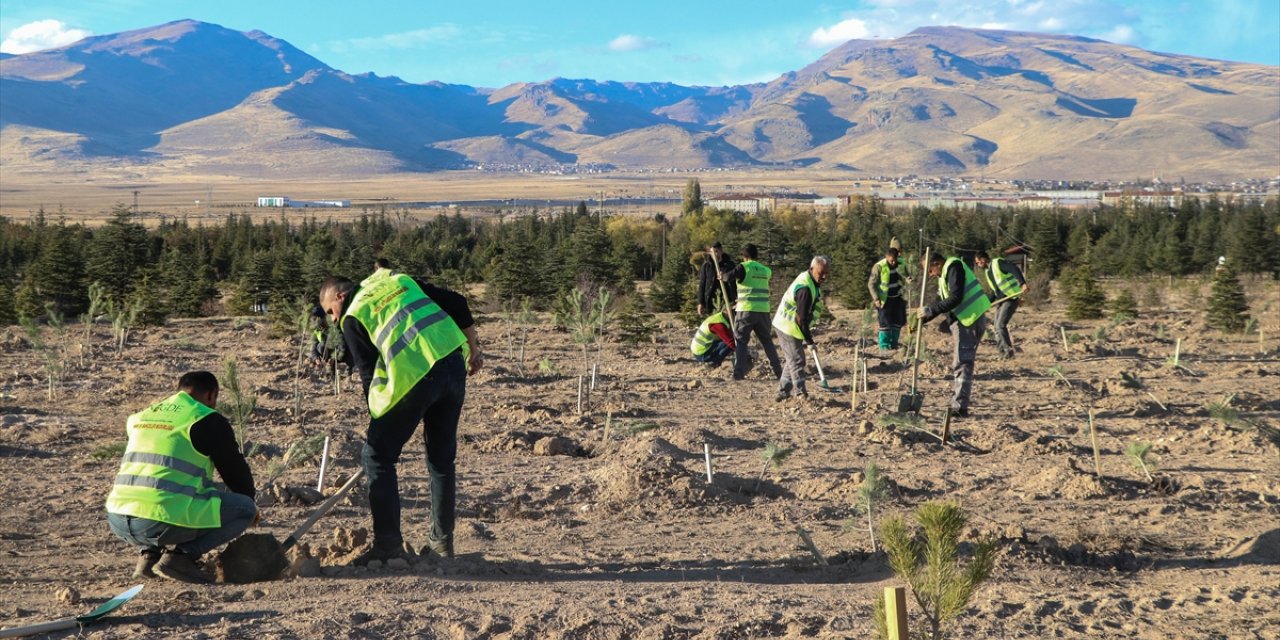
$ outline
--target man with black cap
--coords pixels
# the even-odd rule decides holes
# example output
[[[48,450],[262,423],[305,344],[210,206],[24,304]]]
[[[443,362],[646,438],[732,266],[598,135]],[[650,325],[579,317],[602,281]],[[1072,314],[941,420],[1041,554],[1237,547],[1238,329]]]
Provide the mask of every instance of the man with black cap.
[[[727,272],[732,271],[735,265],[724,252],[721,242],[717,241],[706,249],[706,258],[703,262],[699,274],[697,297],[697,310],[700,318],[704,318],[709,315],[725,309],[734,302],[736,297],[734,288],[725,288],[723,294],[719,281],[722,275]],[[729,296],[726,304],[721,302],[723,295]],[[717,273],[717,263],[719,268],[719,273]]]
[[[736,312],[733,323],[735,347],[734,380],[742,380],[752,364],[746,345],[753,333],[759,341],[770,363],[774,376],[779,377],[782,373],[782,365],[771,335],[770,294],[771,269],[756,261],[758,250],[754,244],[748,244],[743,248],[742,263],[720,277],[733,285],[736,291]]]

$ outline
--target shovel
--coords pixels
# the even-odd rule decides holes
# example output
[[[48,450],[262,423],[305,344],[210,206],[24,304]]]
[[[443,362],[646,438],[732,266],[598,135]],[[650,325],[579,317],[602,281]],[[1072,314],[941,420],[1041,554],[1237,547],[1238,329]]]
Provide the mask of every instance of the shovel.
[[[84,615],[53,621],[18,627],[0,629],[0,638],[15,638],[70,629],[95,622],[118,608],[133,598],[143,589],[143,585],[139,584],[121,593]]]
[[[365,474],[362,467],[332,496],[327,499],[296,529],[281,543],[269,534],[250,534],[242,536],[231,543],[218,558],[218,577],[221,582],[248,583],[275,579],[290,564],[284,552],[297,545],[301,537],[307,533],[318,520],[335,507]]]
[[[900,396],[897,409],[897,413],[919,413],[923,403],[923,395],[918,390],[918,370],[923,332],[923,318],[919,318],[917,322],[915,341],[911,390],[909,394]],[[920,300],[923,305],[928,277],[922,277],[921,293]],[[928,269],[929,251],[927,247],[924,256],[925,269]]]
[[[826,378],[820,361],[817,347],[814,346],[809,348],[813,356],[820,380],[818,386],[824,390],[833,391],[839,391],[839,387],[834,387],[829,384]]]

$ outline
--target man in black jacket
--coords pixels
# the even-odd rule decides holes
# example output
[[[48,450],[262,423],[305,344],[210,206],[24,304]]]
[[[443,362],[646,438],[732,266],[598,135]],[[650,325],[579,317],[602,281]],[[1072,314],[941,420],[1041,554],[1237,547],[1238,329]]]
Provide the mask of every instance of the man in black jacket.
[[[736,265],[724,252],[721,243],[717,241],[712,246],[707,248],[706,256],[700,268],[699,275],[697,297],[697,309],[699,317],[703,318],[715,312],[725,310],[736,301],[736,289],[731,286],[725,287],[722,293],[720,276],[733,271]],[[727,304],[722,302],[724,294],[728,296]],[[720,275],[716,271],[716,265],[718,261]]]

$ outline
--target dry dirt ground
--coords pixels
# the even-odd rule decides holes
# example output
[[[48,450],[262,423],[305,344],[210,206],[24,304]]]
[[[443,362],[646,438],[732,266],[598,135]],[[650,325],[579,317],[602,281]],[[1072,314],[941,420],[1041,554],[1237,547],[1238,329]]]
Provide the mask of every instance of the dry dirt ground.
[[[460,440],[458,558],[376,570],[343,568],[368,526],[367,507],[358,494],[334,510],[303,540],[323,567],[298,563],[307,576],[253,584],[196,586],[153,580],[132,603],[82,634],[95,638],[626,638],[871,637],[872,602],[896,581],[871,546],[852,501],[865,464],[876,460],[892,482],[884,513],[905,512],[927,499],[956,499],[972,513],[970,534],[995,536],[1002,550],[995,574],[953,629],[955,638],[1278,638],[1280,628],[1280,451],[1255,432],[1225,426],[1204,408],[1227,397],[1244,418],[1280,425],[1280,296],[1274,283],[1253,288],[1255,313],[1265,306],[1263,339],[1203,332],[1199,315],[1165,308],[1098,335],[1108,321],[1066,323],[1069,349],[1062,346],[1060,304],[1020,312],[1014,327],[1024,353],[1016,361],[992,361],[993,346],[983,344],[972,417],[956,423],[951,447],[918,430],[881,424],[910,377],[900,359],[871,359],[869,403],[852,412],[848,392],[860,312],[845,312],[819,336],[837,393],[812,388],[813,404],[774,403],[774,384],[757,368],[749,381],[731,383],[728,365],[710,371],[687,360],[689,331],[667,318],[655,344],[632,347],[606,341],[588,413],[576,413],[580,354],[566,335],[543,325],[531,332],[523,377],[500,317],[488,314],[480,325],[490,353],[487,369],[470,381]],[[250,461],[257,473],[302,434],[329,433],[334,441],[329,490],[352,472],[364,426],[361,398],[350,380],[339,396],[319,374],[303,381],[303,414],[293,417],[293,346],[267,336],[265,323],[206,318],[140,331],[119,357],[107,351],[107,329],[95,328],[83,368],[74,347],[57,402],[48,402],[39,358],[10,328],[0,353],[0,625],[26,624],[81,613],[129,586],[134,555],[107,530],[102,504],[118,462],[108,447],[121,441],[126,415],[165,395],[181,371],[218,368],[223,357],[234,356],[259,400],[249,436],[267,447]],[[927,429],[938,430],[947,391],[947,338],[929,328],[922,375]],[[402,462],[406,537],[424,543],[428,502],[423,451],[411,445]],[[283,539],[313,508],[290,500],[263,507],[263,531]],[[1153,442],[1160,484],[1150,486],[1122,455],[1131,441]],[[754,488],[768,441],[795,447],[795,453]],[[297,489],[316,483],[314,460],[288,471],[279,484]],[[1103,479],[1095,479],[1086,414],[1095,411]],[[831,564],[818,567],[795,533],[804,526]],[[1139,375],[1154,397],[1121,385],[1121,372]],[[544,455],[551,435],[571,440],[561,455]],[[714,456],[714,481],[707,484],[702,453],[708,443]],[[1181,370],[1165,364],[1181,337]],[[538,372],[544,358],[559,372]],[[1071,386],[1047,371],[1058,366]]]

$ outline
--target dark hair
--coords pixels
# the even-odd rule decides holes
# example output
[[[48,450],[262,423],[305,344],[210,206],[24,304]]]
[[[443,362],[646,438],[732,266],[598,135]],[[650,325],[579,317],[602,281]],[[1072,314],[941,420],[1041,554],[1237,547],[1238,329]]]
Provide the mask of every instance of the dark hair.
[[[391,264],[389,260],[385,258],[377,258],[374,263],[376,269],[390,269],[392,268]]]
[[[178,389],[189,393],[204,394],[217,392],[219,388],[219,383],[214,374],[207,371],[195,371],[184,374],[179,380],[178,385]]]
[[[929,264],[935,264],[944,263],[946,259],[941,253],[932,253],[929,260]]]
[[[723,244],[719,241],[717,241],[712,244],[712,248],[717,249],[723,249]]]
[[[323,300],[328,296],[334,295],[338,293],[345,293],[348,297],[355,291],[356,287],[354,282],[344,277],[338,276],[332,276],[325,279],[322,284],[319,291],[319,299]]]
[[[886,251],[886,255],[890,255],[894,257],[899,256],[899,249],[891,247]]]
[[[744,246],[743,250],[743,254],[747,257],[753,260],[757,258],[758,254],[758,250],[756,245],[748,243]]]

